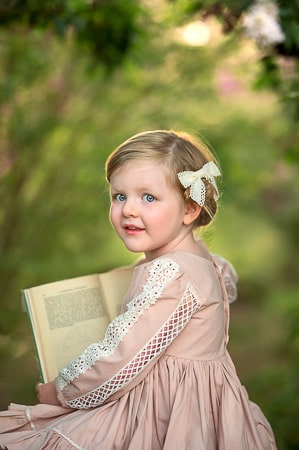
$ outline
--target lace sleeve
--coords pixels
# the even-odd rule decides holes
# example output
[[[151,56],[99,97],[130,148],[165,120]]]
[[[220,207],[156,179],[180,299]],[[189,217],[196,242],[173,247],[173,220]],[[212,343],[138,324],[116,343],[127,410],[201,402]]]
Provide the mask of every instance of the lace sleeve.
[[[98,406],[105,402],[109,397],[129,384],[150,364],[157,359],[183,329],[200,306],[199,301],[191,285],[182,275],[181,269],[177,263],[169,259],[161,259],[153,262],[146,281],[140,294],[129,302],[126,311],[115,319],[109,326],[103,341],[89,346],[79,358],[60,371],[57,380],[59,398],[63,397],[65,406],[73,408],[85,409]],[[176,289],[172,289],[174,280],[177,280]]]
[[[237,290],[238,276],[232,264],[224,258],[218,255],[213,254],[213,257],[219,269],[221,275],[223,279],[227,294],[229,303],[231,303],[237,300],[238,292]]]

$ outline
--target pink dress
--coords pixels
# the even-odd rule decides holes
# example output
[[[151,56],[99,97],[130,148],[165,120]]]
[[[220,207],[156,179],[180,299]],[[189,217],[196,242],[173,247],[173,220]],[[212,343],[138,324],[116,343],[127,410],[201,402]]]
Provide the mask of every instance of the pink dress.
[[[236,275],[229,263],[217,256],[209,259],[185,252],[175,252],[136,267],[132,283],[125,300],[122,313],[109,325],[104,340],[91,345],[74,361],[60,371],[56,381],[62,407],[39,404],[34,406],[10,405],[10,410],[0,413],[0,448],[37,450],[44,449],[131,450],[276,450],[275,440],[270,425],[257,405],[249,401],[246,391],[241,385],[227,350],[229,313],[229,300],[234,300],[236,295]]]

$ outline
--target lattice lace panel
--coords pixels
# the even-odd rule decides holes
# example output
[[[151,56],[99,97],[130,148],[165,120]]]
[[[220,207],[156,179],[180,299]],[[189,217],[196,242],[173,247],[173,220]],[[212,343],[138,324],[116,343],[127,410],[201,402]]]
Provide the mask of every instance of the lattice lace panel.
[[[127,306],[127,311],[113,320],[108,327],[104,339],[97,343],[91,345],[76,359],[63,369],[59,371],[59,375],[57,381],[59,389],[62,390],[72,381],[81,374],[92,367],[101,357],[113,355],[119,344],[141,315],[153,304],[161,297],[163,291],[167,285],[176,275],[180,269],[179,265],[174,261],[170,259],[161,259],[153,262],[150,269],[148,278],[143,286],[141,293],[135,298],[130,301]]]
[[[172,342],[188,323],[194,313],[199,309],[200,305],[199,301],[191,285],[188,284],[184,294],[181,299],[178,305],[172,314],[164,324],[141,350],[136,355],[133,359],[116,374],[96,389],[82,396],[66,403],[71,407],[81,409],[85,409],[101,405],[104,401],[131,381],[157,356],[163,352]]]

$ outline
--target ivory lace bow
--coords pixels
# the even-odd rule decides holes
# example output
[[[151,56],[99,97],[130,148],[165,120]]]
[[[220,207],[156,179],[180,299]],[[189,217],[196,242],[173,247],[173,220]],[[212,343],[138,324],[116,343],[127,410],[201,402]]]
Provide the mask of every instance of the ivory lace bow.
[[[218,189],[216,184],[215,177],[222,175],[214,162],[210,161],[202,166],[202,168],[196,171],[186,171],[178,173],[178,177],[181,184],[186,188],[190,187],[190,197],[197,203],[201,206],[203,206],[205,202],[205,198],[206,190],[205,185],[202,179],[206,179],[212,184],[215,189],[218,199]]]

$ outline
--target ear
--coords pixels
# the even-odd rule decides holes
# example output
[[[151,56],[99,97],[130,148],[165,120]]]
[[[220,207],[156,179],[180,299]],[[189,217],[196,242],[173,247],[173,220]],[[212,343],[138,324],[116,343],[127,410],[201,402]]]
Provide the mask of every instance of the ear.
[[[186,225],[189,225],[193,223],[198,217],[201,211],[202,207],[195,202],[191,201],[187,201],[185,205],[185,214],[183,219],[183,223]]]

